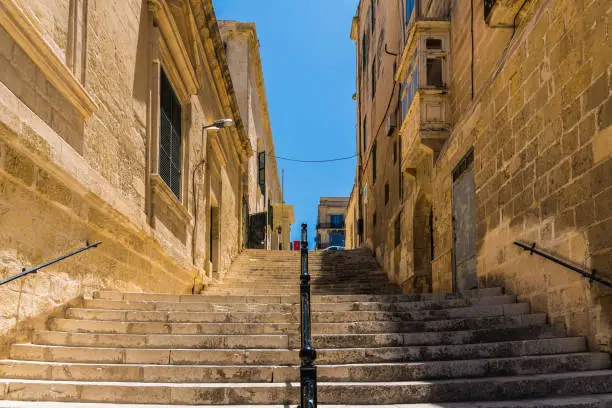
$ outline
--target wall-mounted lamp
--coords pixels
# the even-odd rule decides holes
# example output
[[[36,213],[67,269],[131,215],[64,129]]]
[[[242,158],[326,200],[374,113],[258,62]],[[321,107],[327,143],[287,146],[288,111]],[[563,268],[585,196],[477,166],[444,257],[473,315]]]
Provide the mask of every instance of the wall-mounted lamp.
[[[232,119],[222,119],[214,121],[212,124],[207,125],[203,125],[202,130],[209,129],[217,130],[222,128],[226,128],[233,127],[234,123]]]

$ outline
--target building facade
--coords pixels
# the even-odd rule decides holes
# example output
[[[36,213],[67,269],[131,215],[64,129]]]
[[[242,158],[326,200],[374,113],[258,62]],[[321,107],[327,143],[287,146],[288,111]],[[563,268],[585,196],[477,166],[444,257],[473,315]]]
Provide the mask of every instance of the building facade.
[[[205,283],[222,275],[243,246],[243,205],[247,163],[254,154],[234,90],[211,0],[154,0],[117,2],[72,0],[52,2],[1,0],[0,5],[0,233],[2,243],[0,266],[2,276],[12,275],[24,268],[59,256],[87,242],[102,241],[102,245],[36,274],[0,287],[4,306],[0,312],[0,341],[2,345],[22,335],[62,304],[98,289],[157,292],[191,293],[200,291]],[[235,127],[203,131],[203,126],[225,117],[233,120]]]
[[[346,220],[357,231],[356,244],[370,247],[391,278],[407,292],[465,290],[479,286],[502,286],[531,304],[534,310],[547,313],[553,322],[564,323],[571,334],[588,335],[593,346],[609,349],[612,339],[612,291],[550,261],[523,253],[513,242],[522,240],[544,248],[569,261],[612,279],[612,101],[611,97],[612,52],[608,21],[612,10],[608,1],[584,0],[473,1],[425,0],[376,1],[361,0],[350,31],[357,51],[357,146],[359,154],[355,199],[357,216]]]
[[[317,226],[315,241],[316,249],[324,249],[330,246],[345,246],[345,215],[349,199],[345,197],[321,197],[318,207]]]
[[[219,25],[235,92],[247,135],[254,153],[247,162],[245,170],[247,177],[244,187],[248,197],[245,201],[249,218],[246,246],[253,248],[277,249],[284,248],[288,250],[291,225],[293,221],[293,206],[283,203],[283,196],[275,157],[275,153],[267,102],[262,65],[259,50],[259,44],[255,24],[232,21],[221,21]]]

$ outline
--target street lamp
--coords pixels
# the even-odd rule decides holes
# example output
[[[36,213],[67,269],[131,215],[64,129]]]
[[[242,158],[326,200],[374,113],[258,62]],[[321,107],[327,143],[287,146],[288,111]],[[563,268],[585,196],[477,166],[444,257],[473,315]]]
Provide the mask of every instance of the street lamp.
[[[234,123],[232,119],[219,119],[208,125],[203,125],[202,130],[209,129],[217,130],[223,128],[228,128],[234,126]]]

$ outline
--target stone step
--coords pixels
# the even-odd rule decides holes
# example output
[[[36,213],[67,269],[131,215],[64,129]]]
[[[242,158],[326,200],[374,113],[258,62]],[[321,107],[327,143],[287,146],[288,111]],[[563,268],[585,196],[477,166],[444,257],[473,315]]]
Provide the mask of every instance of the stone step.
[[[396,286],[389,281],[386,275],[382,275],[378,277],[367,276],[351,277],[328,277],[324,276],[318,277],[311,277],[311,284],[317,286],[366,286],[371,285],[376,286],[383,285]],[[281,278],[270,278],[250,275],[250,276],[225,277],[222,282],[213,285],[230,285],[233,287],[246,287],[252,285],[263,285],[272,283],[286,287],[299,286],[299,275],[289,279]]]
[[[519,407],[530,408],[610,408],[612,404],[612,394],[591,394],[591,395],[552,398],[513,400],[507,401],[487,401],[460,403],[418,404],[394,404],[390,406],[378,405],[338,405],[318,404],[322,408],[515,408]],[[168,405],[154,405],[148,404],[144,405],[126,404],[75,403],[65,402],[60,403],[52,402],[0,401],[0,408],[168,408]],[[298,405],[258,405],[258,408],[298,408]],[[253,405],[231,405],[226,408],[249,408]],[[173,408],[193,408],[193,405],[172,405]],[[199,408],[219,408],[219,405],[198,405]]]
[[[214,312],[257,312],[292,313],[298,308],[297,303],[290,304],[286,303],[223,303],[223,300],[208,303],[200,302],[189,302],[183,303],[175,302],[120,301],[95,299],[82,301],[84,308],[93,309],[156,311]],[[362,302],[314,303],[311,307],[313,311],[397,311],[436,310],[454,307],[464,307],[468,306],[509,304],[516,302],[516,297],[511,295],[502,295],[498,296],[463,298],[454,298],[435,300],[418,300],[392,303],[384,302]]]
[[[612,394],[612,371],[608,370],[522,376],[477,378],[428,381],[380,382],[350,382],[336,383],[323,381],[318,383],[318,401],[322,404],[385,404],[460,401],[486,401],[492,398],[503,399],[515,399],[585,395],[595,392]],[[288,404],[298,402],[299,383],[238,383],[224,384],[208,383],[186,384],[59,381],[0,379],[0,398],[13,400],[78,401],[83,402],[189,404]]]
[[[53,330],[65,332],[96,333],[116,333],[139,334],[212,334],[216,335],[249,334],[267,334],[298,333],[298,323],[175,323],[153,322],[129,322],[85,320],[54,318],[49,321],[48,325]]]
[[[203,349],[199,350],[185,349],[86,347],[54,346],[31,344],[16,344],[11,347],[10,358],[16,360],[85,363],[166,364],[185,364],[189,365],[208,364],[266,364],[287,365],[296,364],[298,349]],[[340,364],[431,361],[436,360],[447,360],[514,357],[521,356],[578,353],[586,351],[586,340],[581,337],[557,338],[459,345],[363,348],[317,348],[317,363]]]
[[[322,274],[319,276],[311,276],[312,281],[316,280],[316,284],[327,283],[361,283],[380,282],[389,283],[388,276],[383,272],[372,273],[354,276],[347,275],[339,276],[329,276]],[[256,283],[270,283],[293,284],[296,280],[299,284],[299,275],[285,277],[281,275],[276,276],[272,275],[254,274],[250,272],[243,274],[229,275],[225,276],[223,280],[224,282],[243,283],[258,282]]]
[[[244,312],[185,312],[163,311],[140,311],[72,308],[67,310],[66,317],[70,319],[134,322],[187,322],[194,323],[203,322],[246,323],[299,323],[299,310],[296,304],[290,313]],[[368,321],[407,321],[445,319],[452,318],[525,314],[529,312],[529,306],[526,302],[502,305],[484,306],[475,306],[460,308],[436,310],[400,312],[364,311],[312,311],[312,322],[345,322]]]
[[[266,295],[275,295],[279,296],[286,295],[290,295],[299,296],[299,290],[284,290],[276,288],[267,290],[255,289],[218,289],[212,288],[205,293],[212,295],[238,295],[243,296]],[[376,289],[339,289],[323,290],[316,288],[312,288],[311,292],[314,296],[321,295],[342,295],[346,294],[359,295],[394,294],[401,294],[401,289],[391,289],[386,288]]]
[[[110,321],[137,322],[172,322],[179,323],[183,322],[196,323],[282,323],[299,323],[298,309],[296,304],[289,313],[245,312],[186,312],[164,311],[140,311],[72,308],[67,310],[66,317],[72,319]]]
[[[297,347],[299,340],[298,335],[224,335],[152,334],[111,334],[89,333],[73,333],[58,331],[50,331],[34,330],[32,336],[33,344],[69,346],[118,347],[143,348],[174,348],[233,349],[256,348],[272,349]]]
[[[285,296],[239,296],[201,295],[185,295],[150,293],[127,293],[102,291],[94,293],[94,299],[137,301],[181,302],[179,303],[204,302],[243,303],[299,303],[299,296],[295,295]],[[400,294],[386,295],[331,295],[313,296],[312,303],[346,302],[401,302],[431,300],[452,299],[460,297],[485,297],[498,296],[502,294],[501,288],[485,288],[465,292],[461,295],[433,294],[416,294],[404,295]]]
[[[373,311],[396,312],[407,312],[423,310],[441,310],[459,307],[476,306],[493,306],[511,304],[516,303],[516,296],[512,295],[499,295],[501,296],[483,297],[479,297],[456,299],[436,300],[386,303],[388,302],[352,302],[330,303],[313,303],[310,310],[317,311]]]
[[[426,345],[457,345],[475,343],[482,343],[563,337],[565,336],[565,328],[563,324],[509,328],[489,328],[477,330],[472,330],[418,333],[352,334],[320,335],[313,336],[313,342],[316,348],[344,348],[367,347],[386,347]]]
[[[132,322],[54,318],[49,321],[48,325],[52,330],[68,332],[95,333],[161,334],[267,334],[298,333],[299,323],[185,323],[163,322]],[[398,333],[461,330],[473,330],[485,328],[507,328],[542,325],[546,322],[546,314],[516,314],[522,311],[509,309],[510,314],[480,317],[459,317],[442,320],[404,321],[367,321],[332,323],[312,323],[313,334],[362,333]]]
[[[292,366],[270,365],[195,365],[97,364],[40,362],[9,360],[0,360],[0,378],[62,381],[96,381],[111,382],[115,381],[138,382],[192,383],[267,382],[298,382],[300,377],[297,353]],[[317,364],[317,374],[319,381],[341,382],[352,381],[418,381],[496,376],[534,375],[539,374],[604,370],[610,368],[610,355],[606,353],[577,353],[571,354],[466,360],[460,360],[408,363],[369,363],[333,365]]]
[[[299,334],[258,335],[206,335],[152,334],[120,334],[74,333],[55,331],[33,331],[33,344],[69,346],[118,347],[143,348],[193,348],[212,349],[227,348],[232,349],[257,348],[274,349],[299,347]],[[553,338],[565,336],[565,327],[561,324],[552,325],[506,328],[418,333],[313,335],[313,344],[318,348],[392,347],[400,346],[453,345]]]

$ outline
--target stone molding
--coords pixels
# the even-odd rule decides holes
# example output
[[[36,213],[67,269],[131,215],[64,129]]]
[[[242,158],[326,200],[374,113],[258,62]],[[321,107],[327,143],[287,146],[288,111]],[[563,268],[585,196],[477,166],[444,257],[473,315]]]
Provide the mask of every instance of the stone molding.
[[[149,9],[153,14],[154,18],[158,25],[160,33],[160,53],[164,66],[175,88],[181,103],[186,103],[191,95],[197,94],[198,88],[198,79],[190,60],[179,30],[175,22],[171,12],[165,0],[148,0]]]
[[[261,113],[265,135],[267,158],[271,163],[271,167],[273,174],[274,191],[280,192],[280,183],[275,156],[275,152],[270,120],[266,91],[264,81],[263,69],[261,59],[259,48],[259,41],[257,36],[255,23],[248,23],[232,21],[219,21],[219,25],[222,35],[231,35],[233,31],[247,36],[249,41],[249,67],[254,68],[255,84],[257,91],[258,106]]]
[[[159,174],[152,174],[150,176],[152,192],[154,196],[162,201],[182,223],[187,224],[192,218],[190,214],[172,192],[166,183]]]
[[[95,101],[73,74],[70,69],[60,58],[46,41],[28,14],[21,6],[17,0],[3,0],[0,4],[0,24],[40,69],[53,86],[76,108],[83,117],[88,118],[97,107]]]

